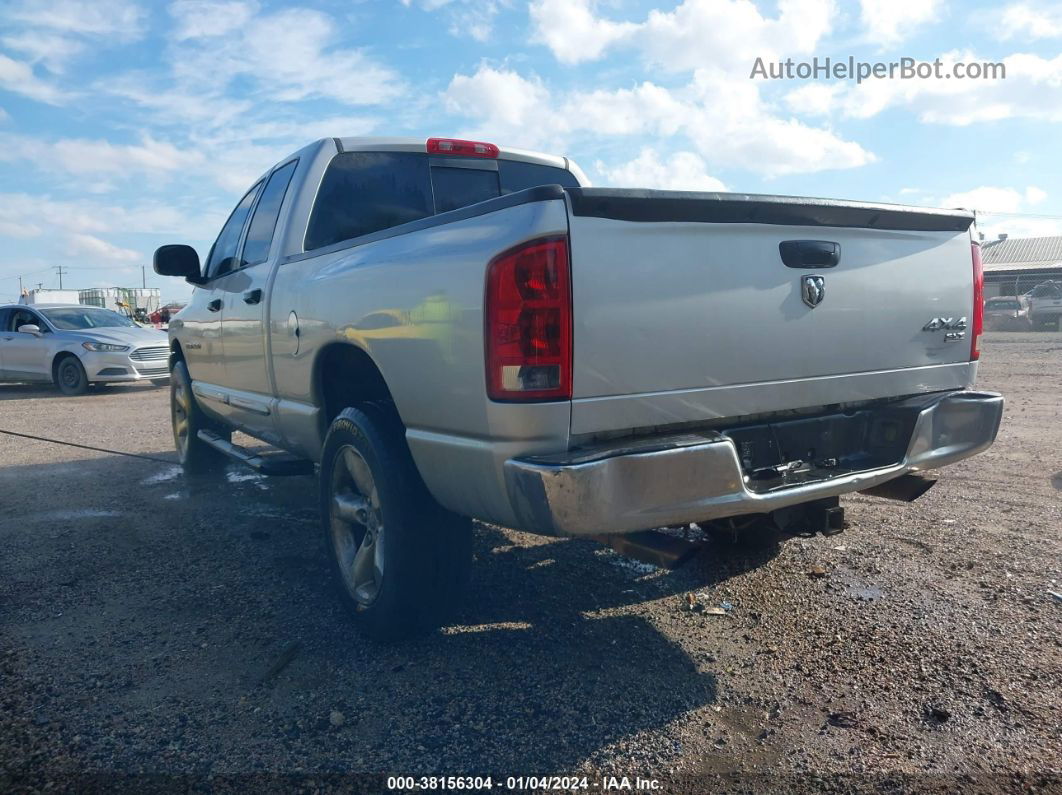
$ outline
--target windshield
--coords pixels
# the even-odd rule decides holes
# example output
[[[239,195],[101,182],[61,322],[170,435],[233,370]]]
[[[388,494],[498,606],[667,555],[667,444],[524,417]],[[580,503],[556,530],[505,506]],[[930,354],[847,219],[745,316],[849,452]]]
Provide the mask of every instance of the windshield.
[[[93,307],[72,307],[68,308],[42,310],[43,314],[58,330],[81,330],[97,328],[120,327],[138,327],[133,321],[112,311]]]

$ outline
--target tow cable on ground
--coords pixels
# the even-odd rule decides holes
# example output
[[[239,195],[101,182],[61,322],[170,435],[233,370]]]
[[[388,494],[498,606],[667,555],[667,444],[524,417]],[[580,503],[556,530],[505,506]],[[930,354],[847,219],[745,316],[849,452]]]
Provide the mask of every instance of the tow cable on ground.
[[[0,429],[0,434],[4,434],[28,439],[62,445],[93,451],[143,459],[166,464],[173,465],[179,462],[146,455],[114,450],[110,449],[86,445],[44,437]]]

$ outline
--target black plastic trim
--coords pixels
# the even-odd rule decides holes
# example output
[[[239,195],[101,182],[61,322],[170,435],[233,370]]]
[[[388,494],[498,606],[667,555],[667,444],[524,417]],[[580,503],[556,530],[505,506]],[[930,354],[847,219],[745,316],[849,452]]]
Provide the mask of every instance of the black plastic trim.
[[[546,185],[508,194],[447,212],[412,221],[355,238],[287,257],[281,260],[281,264],[298,261],[327,254],[445,224],[469,219],[500,210],[535,202],[563,199],[565,189],[558,185]]]
[[[573,215],[637,222],[753,223],[781,225],[839,227],[918,231],[967,231],[973,222],[975,216],[970,211],[907,207],[902,205],[867,203],[839,200],[769,195],[597,188],[568,188]]]

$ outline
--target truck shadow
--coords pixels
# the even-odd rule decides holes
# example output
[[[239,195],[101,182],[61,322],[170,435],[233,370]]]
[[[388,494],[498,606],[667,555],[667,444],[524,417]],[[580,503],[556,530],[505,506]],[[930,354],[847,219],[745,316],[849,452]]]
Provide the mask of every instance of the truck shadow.
[[[302,477],[267,481],[237,469],[210,479],[189,481],[175,468],[115,456],[48,465],[0,467],[0,492],[20,495],[0,518],[0,543],[8,550],[0,564],[0,627],[24,663],[0,690],[20,690],[22,710],[59,718],[82,742],[66,754],[91,758],[116,730],[128,739],[120,751],[108,746],[112,769],[186,774],[213,768],[232,772],[284,770],[516,775],[571,772],[608,747],[655,765],[680,753],[679,740],[667,734],[674,720],[715,702],[720,685],[712,666],[663,634],[637,606],[647,600],[670,599],[681,613],[685,591],[724,579],[770,558],[771,550],[715,565],[706,557],[685,571],[644,576],[622,569],[591,542],[543,539],[477,525],[475,579],[470,597],[453,624],[430,636],[391,647],[357,637],[347,614],[330,591],[317,521],[315,481]],[[45,505],[34,496],[61,483],[62,498]],[[650,758],[638,736],[655,731]],[[36,683],[48,683],[49,694],[35,704]],[[94,680],[96,700],[84,699],[84,688]]]

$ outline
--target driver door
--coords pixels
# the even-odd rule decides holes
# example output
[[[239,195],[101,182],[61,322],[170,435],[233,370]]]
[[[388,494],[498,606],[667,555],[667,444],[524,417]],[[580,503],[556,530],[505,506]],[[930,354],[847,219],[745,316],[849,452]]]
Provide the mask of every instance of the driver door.
[[[224,413],[223,395],[217,388],[225,382],[224,346],[222,340],[222,318],[225,295],[222,286],[228,273],[233,270],[239,244],[252,206],[262,183],[259,182],[243,197],[226,222],[211,250],[204,268],[207,281],[194,289],[190,302],[171,323],[171,329],[176,330],[197,396],[204,399],[204,407],[216,413]]]
[[[50,342],[51,331],[46,322],[34,311],[21,307],[8,309],[6,321],[0,331],[0,360],[4,369],[4,377],[8,380],[51,381]],[[40,335],[16,331],[23,325],[37,325],[41,331]]]

